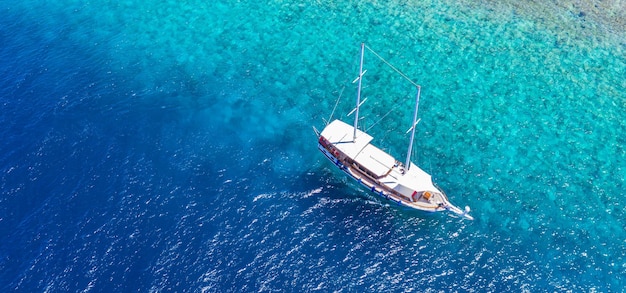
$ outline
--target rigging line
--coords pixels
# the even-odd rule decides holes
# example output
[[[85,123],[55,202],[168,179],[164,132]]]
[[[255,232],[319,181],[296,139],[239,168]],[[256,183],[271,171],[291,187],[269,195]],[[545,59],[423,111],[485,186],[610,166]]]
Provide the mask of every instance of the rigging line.
[[[393,111],[397,108],[397,105],[395,106],[385,114],[376,122],[374,124],[367,128],[365,132],[369,132],[370,129],[376,125],[381,121]]]
[[[391,64],[386,60],[369,47],[370,46],[365,45],[365,49],[366,48],[382,61],[391,68],[398,73],[404,78],[408,81],[413,85],[417,87],[419,87],[419,85],[413,81],[402,72]]]
[[[343,86],[339,96],[337,99],[330,116],[328,122],[326,123],[330,123],[330,121],[331,121],[337,106],[341,98],[346,86],[345,87],[345,83],[344,86]]]
[[[344,84],[338,97],[332,111],[328,121],[326,121],[326,125],[328,125],[331,121],[335,111],[346,87],[345,83],[349,81],[345,79]],[[353,65],[358,62],[358,60],[357,58],[353,64]],[[323,117],[322,120],[324,120]]]

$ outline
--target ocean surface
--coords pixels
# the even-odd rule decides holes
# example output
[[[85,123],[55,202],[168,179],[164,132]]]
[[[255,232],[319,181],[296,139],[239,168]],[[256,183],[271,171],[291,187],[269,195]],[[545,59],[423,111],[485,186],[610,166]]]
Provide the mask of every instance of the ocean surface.
[[[626,10],[619,1],[603,1],[593,6],[572,0],[557,4],[509,1],[251,1],[247,0],[181,1],[51,1],[0,1],[0,292],[622,292],[626,286],[626,50],[623,16]],[[319,153],[312,126],[321,129],[341,96],[334,117],[345,119],[353,104],[360,42],[364,42],[422,86],[418,131],[413,158],[446,191],[454,205],[471,206],[475,221],[462,220],[445,213],[428,214],[399,207],[364,190],[343,175]],[[362,125],[375,137],[375,143],[399,158],[405,156],[414,90],[367,54]]]

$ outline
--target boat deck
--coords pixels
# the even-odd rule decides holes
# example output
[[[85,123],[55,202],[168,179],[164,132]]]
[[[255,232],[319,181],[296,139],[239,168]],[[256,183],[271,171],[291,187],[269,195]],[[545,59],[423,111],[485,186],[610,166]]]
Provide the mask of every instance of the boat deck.
[[[324,129],[320,136],[320,149],[327,152],[327,156],[337,164],[345,172],[370,190],[395,201],[400,204],[422,210],[434,212],[444,210],[450,210],[458,214],[463,214],[461,210],[451,204],[445,194],[433,184],[431,176],[411,162],[408,169],[390,155],[370,143],[374,138],[358,129],[356,139],[354,139],[354,127],[336,119]]]

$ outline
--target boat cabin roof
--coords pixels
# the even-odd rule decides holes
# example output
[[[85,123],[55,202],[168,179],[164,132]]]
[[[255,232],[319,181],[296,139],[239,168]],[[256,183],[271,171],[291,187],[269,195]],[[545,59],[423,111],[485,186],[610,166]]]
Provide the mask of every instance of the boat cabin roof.
[[[373,137],[362,131],[357,130],[356,140],[353,140],[354,129],[353,126],[339,120],[333,120],[320,134],[342,152],[357,162],[375,176],[380,178],[382,182],[404,194],[410,194],[414,191],[433,190],[437,190],[433,183],[430,175],[411,162],[410,168],[403,174],[400,168],[393,168],[396,163],[396,159],[370,143]]]
[[[360,164],[378,177],[383,176],[388,173],[390,169],[394,166],[396,160],[390,155],[381,150],[370,143],[374,138],[361,130],[357,130],[356,140],[353,140],[354,131],[354,127],[339,120],[335,120],[325,128],[321,134],[324,137],[342,152]]]

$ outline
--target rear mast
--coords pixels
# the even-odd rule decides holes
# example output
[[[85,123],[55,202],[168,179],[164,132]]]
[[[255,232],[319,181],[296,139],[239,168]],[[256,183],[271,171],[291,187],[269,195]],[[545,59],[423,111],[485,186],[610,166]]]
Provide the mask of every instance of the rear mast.
[[[356,140],[357,131],[359,115],[359,109],[361,102],[360,103],[361,93],[362,81],[362,77],[364,73],[363,70],[363,66],[364,50],[365,44],[361,42],[360,68],[359,70],[358,85],[357,98],[356,102],[354,126],[353,138],[353,142],[357,141]]]
[[[417,118],[419,103],[421,88],[418,84],[417,86],[416,103],[414,111],[413,119],[411,128],[408,130],[411,131],[410,141],[407,153],[406,163],[405,164],[405,168],[408,170],[410,167],[410,162],[413,144],[414,140],[415,130],[416,126],[419,121]]]

